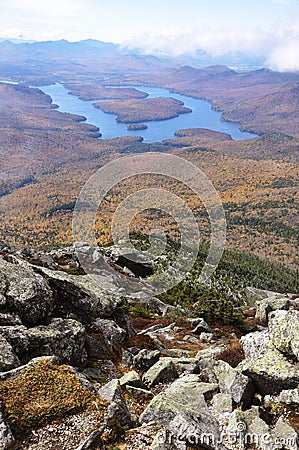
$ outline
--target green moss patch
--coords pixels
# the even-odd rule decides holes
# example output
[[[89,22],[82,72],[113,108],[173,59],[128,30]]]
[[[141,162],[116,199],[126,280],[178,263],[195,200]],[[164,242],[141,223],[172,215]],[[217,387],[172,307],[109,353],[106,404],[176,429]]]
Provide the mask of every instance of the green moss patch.
[[[6,417],[10,424],[13,431],[17,434],[26,432],[33,428],[41,427],[56,419],[62,418],[67,415],[85,411],[93,411],[98,410],[100,419],[104,412],[104,408],[105,404],[95,395],[89,391],[85,390],[77,378],[71,371],[69,367],[64,365],[58,366],[46,359],[42,359],[34,365],[25,368],[17,378],[12,380],[0,381],[0,399],[3,403]]]

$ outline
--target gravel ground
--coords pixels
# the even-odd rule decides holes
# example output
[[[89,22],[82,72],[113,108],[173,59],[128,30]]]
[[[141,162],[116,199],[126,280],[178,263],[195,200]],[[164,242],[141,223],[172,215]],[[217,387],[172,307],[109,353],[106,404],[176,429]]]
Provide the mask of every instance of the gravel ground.
[[[90,414],[84,413],[80,413],[66,418],[61,422],[53,422],[45,427],[32,431],[29,435],[18,441],[15,450],[75,450],[83,440],[87,438],[92,431],[97,428],[98,418],[98,414],[94,413]]]

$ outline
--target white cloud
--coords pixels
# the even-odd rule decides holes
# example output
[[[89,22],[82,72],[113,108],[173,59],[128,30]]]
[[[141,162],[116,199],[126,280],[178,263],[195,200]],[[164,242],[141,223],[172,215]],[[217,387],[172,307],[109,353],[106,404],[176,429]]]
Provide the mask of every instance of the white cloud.
[[[273,70],[284,71],[294,71],[299,70],[299,19],[295,19],[286,23],[276,23],[272,29],[264,30],[257,29],[253,30],[227,29],[210,31],[206,30],[196,31],[179,35],[172,34],[145,34],[125,42],[125,45],[131,48],[141,48],[146,54],[157,54],[170,56],[191,55],[195,55],[197,50],[202,50],[212,57],[216,58],[221,56],[232,55],[238,53],[251,57],[261,58],[265,61],[265,65]]]
[[[299,37],[292,41],[286,42],[280,45],[273,49],[273,50],[268,57],[266,61],[266,65],[271,69],[284,72],[285,71],[293,72],[294,71],[299,71]]]
[[[157,53],[178,56],[185,54],[194,55],[198,49],[203,50],[211,56],[216,57],[237,52],[241,52],[256,56],[262,56],[266,54],[273,45],[273,36],[265,32],[249,30],[218,30],[216,31],[203,31],[199,32],[195,31],[179,35],[169,35],[145,34],[125,42],[124,44],[132,48],[138,48],[142,44],[142,48],[147,53]]]
[[[267,58],[265,64],[270,68],[274,70],[281,71],[299,71],[299,18],[295,18],[286,24],[281,24],[280,28],[276,32],[277,39],[275,43],[269,52],[268,51]]]

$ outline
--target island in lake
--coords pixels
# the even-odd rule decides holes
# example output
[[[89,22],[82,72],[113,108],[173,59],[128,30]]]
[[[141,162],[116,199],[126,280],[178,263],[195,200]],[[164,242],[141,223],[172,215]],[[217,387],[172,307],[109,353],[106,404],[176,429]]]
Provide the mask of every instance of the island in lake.
[[[129,129],[129,131],[144,130],[148,128],[149,127],[145,124],[141,123],[134,123],[136,124],[131,124],[126,127],[128,131]]]
[[[98,82],[92,81],[82,83],[82,80],[78,81],[68,81],[65,85],[66,88],[69,89],[71,95],[77,96],[82,100],[86,101],[90,101],[98,99],[105,100],[120,100],[136,98],[137,99],[142,99],[148,97],[148,93],[138,90],[134,87],[122,88],[113,87],[113,88],[100,85]]]
[[[141,99],[112,100],[101,102],[97,102],[93,105],[103,111],[103,112],[117,115],[116,121],[120,123],[138,123],[146,121],[151,121],[171,119],[171,118],[178,117],[179,114],[193,112],[190,108],[185,107],[183,102],[174,98],[156,97],[157,98]]]

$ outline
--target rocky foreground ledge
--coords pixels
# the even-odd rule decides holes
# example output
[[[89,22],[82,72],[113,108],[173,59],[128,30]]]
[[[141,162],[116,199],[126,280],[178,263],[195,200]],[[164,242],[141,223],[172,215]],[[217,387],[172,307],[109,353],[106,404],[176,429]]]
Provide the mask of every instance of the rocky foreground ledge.
[[[298,440],[299,376],[299,324],[298,297],[248,289],[247,308],[254,317],[251,331],[243,335],[236,330],[211,327],[200,317],[188,317],[188,311],[180,311],[181,317],[176,317],[174,308],[152,297],[152,304],[157,313],[156,319],[145,327],[137,321],[134,329],[128,314],[128,304],[137,300],[124,294],[111,277],[102,286],[94,285],[88,277],[81,273],[72,248],[37,255],[29,251],[13,252],[2,243],[0,254],[0,449],[60,449],[64,450],[105,449],[149,449],[154,450],[203,448],[214,449],[296,449]],[[143,299],[136,293],[139,302]]]

